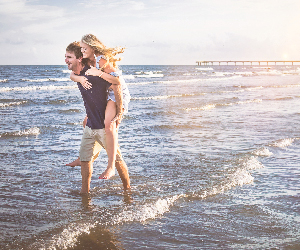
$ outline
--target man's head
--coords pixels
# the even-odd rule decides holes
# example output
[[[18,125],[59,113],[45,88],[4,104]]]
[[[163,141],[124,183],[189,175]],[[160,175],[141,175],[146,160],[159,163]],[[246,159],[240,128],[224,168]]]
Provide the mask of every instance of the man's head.
[[[73,42],[68,45],[66,49],[65,59],[65,63],[67,64],[69,70],[76,72],[80,71],[82,67],[82,56],[80,44],[79,42]]]

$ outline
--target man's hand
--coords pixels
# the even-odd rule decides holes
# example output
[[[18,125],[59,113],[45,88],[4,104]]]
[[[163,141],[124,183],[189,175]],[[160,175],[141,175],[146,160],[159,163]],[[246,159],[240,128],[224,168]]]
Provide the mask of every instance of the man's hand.
[[[113,119],[111,122],[112,123],[116,122],[116,128],[118,128],[118,126],[119,126],[121,122],[123,117],[122,113],[118,113]]]
[[[85,128],[87,121],[88,117],[86,116],[83,121],[83,127]]]

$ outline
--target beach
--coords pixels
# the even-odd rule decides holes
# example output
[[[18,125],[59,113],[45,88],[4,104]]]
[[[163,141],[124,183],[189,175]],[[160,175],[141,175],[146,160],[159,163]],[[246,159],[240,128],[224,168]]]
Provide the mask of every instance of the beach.
[[[129,111],[124,117],[119,130],[119,144],[131,178],[131,192],[124,192],[118,174],[109,180],[98,180],[99,175],[106,169],[107,157],[104,150],[95,162],[90,196],[79,195],[81,184],[80,167],[69,167],[65,164],[77,159],[83,130],[82,123],[86,113],[77,84],[69,80],[70,72],[65,65],[41,65],[0,66],[0,107],[1,113],[0,140],[1,148],[0,153],[2,166],[0,186],[0,249],[202,249],[300,249],[300,155],[300,136],[299,132],[300,114],[300,65],[186,65],[120,65],[131,95]]]

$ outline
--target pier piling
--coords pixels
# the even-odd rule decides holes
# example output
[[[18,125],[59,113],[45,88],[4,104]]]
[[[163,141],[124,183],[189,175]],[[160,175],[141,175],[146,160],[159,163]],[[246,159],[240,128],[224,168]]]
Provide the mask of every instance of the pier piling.
[[[253,63],[258,63],[258,65],[262,65],[260,64],[263,63],[267,65],[268,67],[269,63],[274,63],[274,65],[277,65],[279,63],[283,63],[285,65],[287,63],[294,65],[295,63],[299,63],[300,65],[300,61],[275,61],[271,60],[269,61],[197,61],[195,62],[199,65],[197,66],[206,65],[214,65],[214,63],[218,63],[220,65],[226,63],[226,65],[228,65],[234,63],[234,65],[237,65],[238,63],[242,63],[242,65],[245,65],[245,63],[251,63],[249,64],[253,65]]]

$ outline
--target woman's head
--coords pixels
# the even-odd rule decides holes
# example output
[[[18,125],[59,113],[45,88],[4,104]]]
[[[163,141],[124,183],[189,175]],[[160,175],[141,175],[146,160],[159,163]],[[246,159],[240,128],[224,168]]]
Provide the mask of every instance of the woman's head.
[[[94,58],[95,51],[92,46],[89,45],[81,41],[80,43],[81,51],[83,58],[92,59]]]
[[[102,54],[101,52],[105,49],[105,47],[102,42],[98,39],[97,38],[97,37],[91,34],[87,34],[82,37],[81,42],[85,44],[90,46],[94,51],[94,52]]]
[[[112,63],[115,68],[116,66],[116,61],[120,61],[122,59],[116,59],[115,57],[116,55],[124,52],[124,48],[117,47],[113,48],[106,47],[97,37],[92,34],[88,34],[83,36],[81,40],[81,44],[83,56],[85,58],[93,58],[94,54],[99,55],[103,55],[107,58],[107,63],[102,67],[104,67],[110,62]]]

